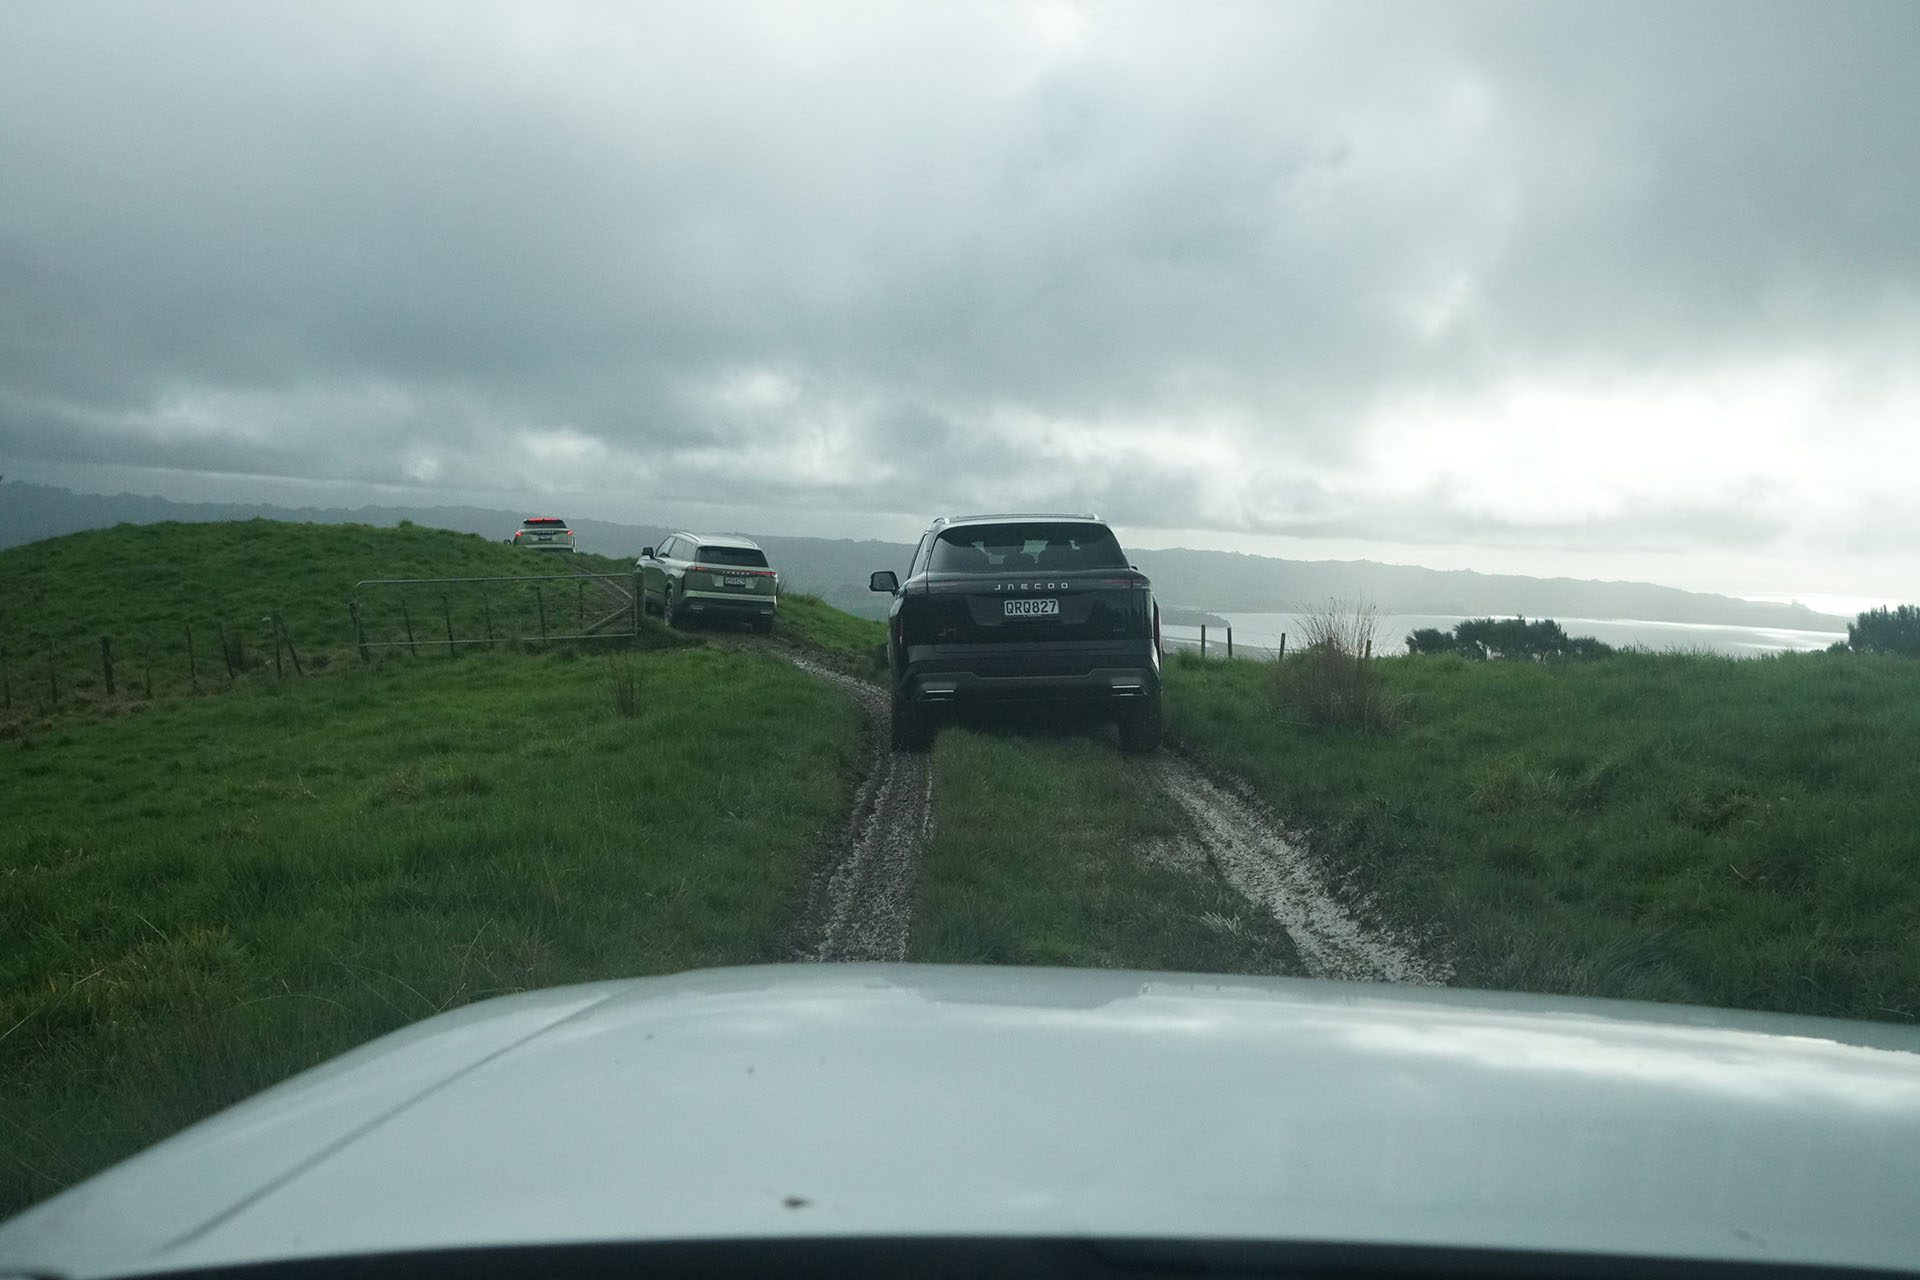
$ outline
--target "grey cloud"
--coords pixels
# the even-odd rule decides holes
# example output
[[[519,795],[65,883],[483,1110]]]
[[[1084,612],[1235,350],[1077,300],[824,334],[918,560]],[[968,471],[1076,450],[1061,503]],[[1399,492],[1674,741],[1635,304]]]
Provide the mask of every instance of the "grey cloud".
[[[1491,547],[1519,547],[1576,550],[1601,546],[1616,552],[1659,552],[1681,547],[1721,550],[1744,550],[1762,546],[1792,530],[1789,511],[1774,503],[1662,506],[1635,501],[1614,512],[1585,519],[1518,522],[1466,511],[1442,492],[1410,498],[1372,499],[1344,503],[1336,514],[1299,513],[1250,522],[1250,530],[1293,537],[1383,541],[1406,545],[1468,544]]]
[[[1356,424],[1397,394],[1466,393],[1517,371],[1646,372],[1816,352],[1890,360],[1920,333],[1920,266],[1910,225],[1920,194],[1912,80],[1920,13],[1907,4],[1419,5],[1089,9],[1086,48],[1052,59],[1023,36],[1024,10],[959,6],[700,6],[16,7],[0,19],[0,409],[7,455],[392,483],[419,453],[445,457],[464,488],[511,486],[526,433],[575,431],[601,449],[580,487],[648,475],[680,497],[722,485],[752,504],[964,505],[1033,473],[1045,451],[1016,439],[982,450],[981,424],[1008,410],[1086,424],[1116,414],[1180,425],[1201,409],[1233,421],[1262,499],[1225,511],[1202,476],[1178,463],[1061,477],[1060,499],[1167,526],[1363,533],[1388,514],[1324,478],[1356,457]],[[1402,539],[1758,540],[1778,522],[1745,509],[1633,510],[1634,527],[1501,527],[1441,495],[1386,522]],[[842,426],[849,458],[882,464],[811,478],[773,467],[747,483],[705,461],[717,446],[778,451],[830,418]],[[206,392],[279,405],[271,433],[168,434],[154,424],[169,399]],[[802,391],[790,405],[731,408],[712,390],[752,369],[788,370]],[[301,421],[370,387],[402,406],[376,422]]]

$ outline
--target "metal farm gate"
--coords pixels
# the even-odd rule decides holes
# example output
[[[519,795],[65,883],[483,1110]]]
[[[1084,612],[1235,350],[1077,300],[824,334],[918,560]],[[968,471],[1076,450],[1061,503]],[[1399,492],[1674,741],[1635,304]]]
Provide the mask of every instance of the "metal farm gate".
[[[575,641],[638,635],[643,622],[643,611],[632,575],[574,573],[530,576],[368,580],[357,583],[349,607],[361,656],[369,659],[372,650],[445,646],[450,653],[463,645],[491,645],[503,642]]]

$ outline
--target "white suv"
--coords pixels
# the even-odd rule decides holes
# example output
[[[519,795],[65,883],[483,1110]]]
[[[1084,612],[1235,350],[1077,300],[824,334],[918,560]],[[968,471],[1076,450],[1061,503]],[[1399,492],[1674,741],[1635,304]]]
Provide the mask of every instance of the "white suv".
[[[764,634],[772,630],[778,602],[779,579],[756,542],[741,537],[680,532],[667,537],[658,547],[645,548],[635,567],[645,608],[658,608],[670,626],[682,627],[701,619],[744,620]]]
[[[529,517],[522,522],[522,526],[507,540],[515,547],[544,551],[577,552],[575,533],[564,519],[556,517]]]

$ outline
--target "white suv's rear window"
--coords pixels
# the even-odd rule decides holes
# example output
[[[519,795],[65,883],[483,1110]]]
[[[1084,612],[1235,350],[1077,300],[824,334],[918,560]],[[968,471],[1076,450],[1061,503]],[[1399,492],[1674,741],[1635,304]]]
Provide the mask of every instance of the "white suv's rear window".
[[[700,546],[694,559],[701,564],[741,567],[765,568],[769,565],[764,553],[756,549],[721,546]]]

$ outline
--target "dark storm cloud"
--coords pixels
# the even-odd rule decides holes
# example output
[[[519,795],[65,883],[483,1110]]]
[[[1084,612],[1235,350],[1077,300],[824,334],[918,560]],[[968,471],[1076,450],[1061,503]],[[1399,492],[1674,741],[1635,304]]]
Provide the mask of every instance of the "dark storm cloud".
[[[1781,532],[1779,510],[1756,516],[1737,485],[1688,497],[1618,478],[1611,511],[1567,521],[1487,510],[1439,485],[1398,497],[1365,471],[1369,430],[1403,402],[1457,402],[1463,415],[1513,378],[1617,380],[1796,359],[1842,364],[1897,391],[1920,328],[1920,274],[1910,216],[1920,202],[1912,77],[1920,10],[1905,4],[1418,5],[1101,7],[751,6],[12,6],[0,23],[0,445],[16,459],[103,462],[509,493],[531,486],[648,499],[724,492],[734,504],[904,510],[1022,502],[1096,506],[1142,524],[1300,533],[1387,530],[1406,540],[1654,537],[1739,545]],[[1837,449],[1851,428],[1836,416],[1820,432]]]

